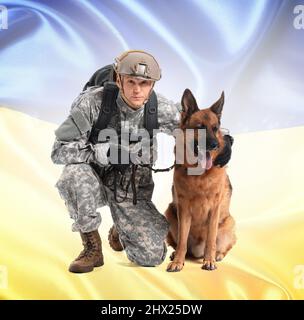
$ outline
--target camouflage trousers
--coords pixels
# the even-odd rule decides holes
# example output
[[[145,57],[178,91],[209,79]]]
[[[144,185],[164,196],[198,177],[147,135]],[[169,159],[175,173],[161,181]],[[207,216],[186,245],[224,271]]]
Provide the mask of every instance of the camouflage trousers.
[[[120,239],[129,260],[142,266],[153,266],[161,264],[164,260],[167,252],[167,249],[164,241],[168,231],[168,223],[166,219],[157,209],[151,200],[154,186],[151,171],[146,168],[141,168],[141,171],[136,174],[137,202],[135,206],[132,201],[133,196],[132,192],[128,192],[127,198],[121,203],[115,201],[113,189],[108,181],[114,178],[111,174],[107,177],[107,182],[104,181],[104,177],[96,173],[91,165],[83,163],[66,165],[56,185],[60,195],[63,199],[69,212],[70,216],[74,221],[72,228],[73,231],[90,232],[98,229],[101,223],[101,216],[95,209],[109,205],[113,221],[119,234]],[[119,177],[120,183],[117,192],[119,198],[125,196],[125,189],[130,173],[129,171],[124,177],[124,182]]]

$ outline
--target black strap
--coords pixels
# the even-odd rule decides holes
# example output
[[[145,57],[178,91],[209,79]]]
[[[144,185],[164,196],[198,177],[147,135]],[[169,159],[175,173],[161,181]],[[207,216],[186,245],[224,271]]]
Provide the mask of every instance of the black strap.
[[[153,129],[157,129],[159,128],[158,119],[158,108],[157,97],[154,91],[153,90],[148,101],[145,106],[144,113],[144,128],[148,131],[151,138],[153,137]]]
[[[124,191],[125,191],[125,195],[120,198],[122,199],[118,199],[117,188],[117,180],[119,172],[114,166],[109,166],[105,171],[103,177],[103,181],[104,185],[111,189],[112,186],[113,188],[114,199],[117,203],[121,203],[125,201],[127,197],[130,184],[131,184],[133,193],[133,204],[136,205],[137,203],[137,198],[135,182],[135,172],[137,167],[133,168],[136,165],[132,165],[132,171],[131,175]],[[108,177],[111,172],[113,172],[114,176],[113,182],[110,184],[108,181]],[[125,175],[120,176],[120,181],[119,183],[121,187],[123,186],[125,179]]]
[[[102,92],[102,103],[101,107],[97,121],[93,127],[92,128],[89,140],[95,145],[98,141],[98,136],[100,131],[107,128],[113,114],[116,112],[117,108],[116,101],[118,94],[119,89],[115,83],[113,82],[107,82],[104,86],[104,88]]]
[[[104,86],[102,94],[102,103],[98,118],[96,124],[92,128],[89,140],[91,143],[95,144],[98,142],[98,138],[99,132],[107,127],[112,117],[115,113],[118,114],[118,109],[116,104],[116,100],[118,95],[119,89],[114,82],[107,82]],[[158,118],[158,114],[157,97],[154,91],[151,94],[150,98],[146,104],[144,110],[144,128],[149,132],[150,138],[153,138],[153,129],[159,129]]]
[[[137,197],[136,182],[135,178],[137,167],[137,165],[133,164],[132,165],[131,170],[132,168],[131,179],[131,184],[133,195],[133,204],[136,205],[137,203]]]

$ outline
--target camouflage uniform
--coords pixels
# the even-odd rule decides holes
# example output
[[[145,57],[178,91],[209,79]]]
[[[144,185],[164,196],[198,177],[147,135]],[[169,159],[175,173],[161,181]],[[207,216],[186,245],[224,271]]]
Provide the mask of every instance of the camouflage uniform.
[[[151,172],[148,168],[138,167],[136,174],[137,205],[132,202],[133,197],[132,190],[129,188],[125,201],[119,203],[115,201],[113,191],[113,174],[109,174],[106,178],[98,174],[92,167],[92,163],[96,163],[97,153],[99,159],[106,156],[109,147],[107,143],[95,145],[91,144],[88,140],[91,128],[97,120],[101,105],[103,87],[92,87],[80,94],[73,103],[69,117],[56,131],[56,137],[51,156],[54,163],[66,165],[56,186],[61,196],[64,200],[73,221],[72,231],[90,232],[98,229],[102,220],[96,209],[106,205],[110,207],[112,217],[129,260],[143,266],[153,266],[162,263],[166,255],[166,247],[164,240],[168,231],[168,223],[163,215],[159,212],[151,201],[154,185]],[[173,131],[177,126],[179,121],[181,108],[180,104],[175,104],[157,93],[158,105],[158,116],[160,131]],[[116,101],[120,112],[120,124],[122,129],[128,120],[131,133],[143,127],[144,107],[134,111],[126,104],[119,94]],[[126,195],[126,189],[131,173],[129,169],[124,176],[118,175],[117,198],[120,199]],[[115,126],[115,119],[112,119],[109,126]],[[103,165],[104,170],[108,169],[109,165]]]

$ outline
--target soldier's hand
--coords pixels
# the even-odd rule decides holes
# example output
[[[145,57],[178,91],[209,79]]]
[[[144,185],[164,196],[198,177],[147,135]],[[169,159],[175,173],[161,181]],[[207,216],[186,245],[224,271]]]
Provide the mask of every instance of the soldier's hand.
[[[108,159],[107,154],[110,146],[109,143],[105,142],[106,143],[98,143],[94,145],[93,146],[93,151],[94,149],[92,156],[90,160],[90,162],[96,162],[101,165],[104,166],[108,164]]]

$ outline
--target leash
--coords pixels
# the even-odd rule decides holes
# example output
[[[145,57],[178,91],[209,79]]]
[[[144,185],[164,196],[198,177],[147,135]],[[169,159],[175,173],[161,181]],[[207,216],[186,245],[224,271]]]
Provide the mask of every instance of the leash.
[[[125,174],[124,175],[121,171],[121,176],[119,182],[118,181],[118,176],[119,170],[118,170],[112,166],[110,166],[108,170],[105,171],[103,175],[104,181],[105,186],[110,187],[108,188],[113,187],[114,198],[117,203],[121,203],[125,201],[127,197],[130,185],[131,185],[132,190],[133,194],[133,204],[136,205],[137,203],[137,193],[135,180],[135,176],[137,168],[137,165],[132,164],[131,169],[131,174],[126,186],[124,190],[123,187],[124,184],[126,179]],[[117,187],[117,182],[118,182],[120,186],[125,192],[124,196],[123,196],[119,199],[118,200]],[[114,174],[114,178],[112,183],[110,184],[108,180],[109,175],[112,171]]]
[[[161,169],[155,169],[151,166],[153,165],[145,164],[137,164],[139,165],[132,164],[131,167],[131,173],[130,178],[128,182],[124,191],[125,191],[125,195],[119,199],[118,200],[117,187],[117,182],[118,170],[111,166],[106,170],[105,171],[103,175],[104,179],[104,184],[108,187],[113,187],[114,198],[117,203],[121,203],[125,201],[126,200],[130,185],[131,185],[133,196],[133,204],[136,205],[137,203],[137,194],[135,178],[136,173],[138,166],[144,167],[156,173],[161,172],[167,172],[173,169],[175,165],[175,162],[173,165],[167,168]],[[108,179],[107,179],[109,175],[112,171],[114,174],[113,184],[109,184]],[[119,184],[122,188],[125,181],[125,176],[123,173],[120,179]]]
[[[167,168],[161,169],[154,169],[151,165],[147,164],[139,164],[139,166],[144,167],[146,167],[152,171],[156,173],[161,172],[167,172],[171,170],[175,167],[175,162],[173,165]]]

